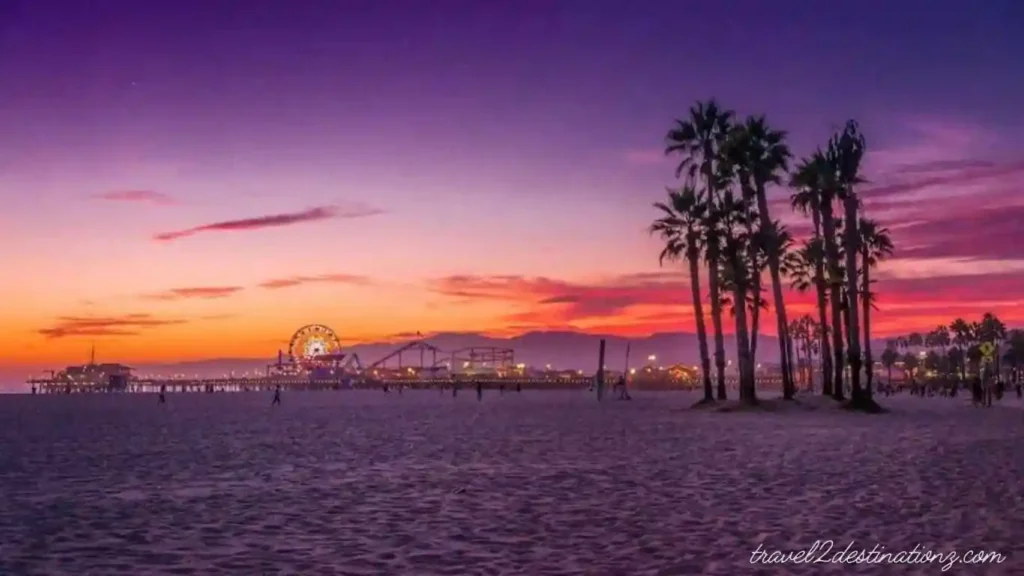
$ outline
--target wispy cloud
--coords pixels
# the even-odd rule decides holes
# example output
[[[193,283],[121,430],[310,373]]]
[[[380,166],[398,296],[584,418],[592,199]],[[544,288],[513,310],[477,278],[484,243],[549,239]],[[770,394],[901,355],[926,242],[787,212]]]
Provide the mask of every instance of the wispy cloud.
[[[215,299],[224,298],[236,294],[245,288],[238,286],[211,286],[209,287],[188,287],[172,289],[157,293],[144,295],[146,299],[170,301],[193,299]]]
[[[677,273],[621,275],[608,281],[589,284],[571,282],[543,277],[455,275],[437,279],[431,285],[433,290],[444,295],[472,300],[496,300],[517,303],[530,309],[526,311],[510,314],[505,320],[525,323],[543,317],[550,321],[564,322],[589,318],[614,316],[633,306],[646,305],[669,305],[681,302],[688,286]]]
[[[51,326],[38,330],[39,334],[49,339],[57,339],[73,337],[135,336],[147,329],[186,323],[184,320],[156,318],[149,314],[139,313],[119,316],[103,316],[91,317],[69,316],[59,317]]]
[[[176,199],[169,195],[161,192],[150,190],[122,190],[106,192],[94,195],[93,197],[101,200],[123,202],[137,202],[150,203],[162,205],[174,205],[178,203]]]
[[[268,289],[279,289],[293,287],[307,284],[328,283],[337,284],[368,285],[372,284],[371,279],[365,276],[349,274],[340,273],[336,274],[327,274],[308,276],[301,275],[268,280],[259,284],[260,287]]]
[[[652,149],[638,149],[626,151],[623,156],[626,164],[633,166],[644,166],[661,165],[665,164],[669,161],[666,156],[663,149]]]
[[[348,219],[359,218],[382,214],[384,210],[367,206],[357,205],[344,209],[334,206],[322,206],[298,212],[277,214],[234,220],[222,221],[155,235],[153,239],[164,242],[175,240],[206,232],[218,232],[256,230],[267,228],[286,226],[331,219]]]

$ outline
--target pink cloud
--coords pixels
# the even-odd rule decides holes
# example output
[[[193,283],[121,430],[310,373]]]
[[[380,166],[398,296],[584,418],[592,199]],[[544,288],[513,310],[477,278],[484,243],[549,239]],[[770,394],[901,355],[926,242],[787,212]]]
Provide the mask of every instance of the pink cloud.
[[[179,203],[176,199],[164,193],[151,190],[123,190],[121,191],[112,191],[95,195],[94,198],[110,201],[127,202],[146,202],[161,205],[173,205]]]
[[[309,222],[331,219],[349,219],[366,217],[384,213],[381,209],[361,205],[345,209],[332,206],[318,207],[298,212],[277,214],[234,220],[222,221],[180,230],[156,234],[153,238],[158,241],[171,241],[206,232],[225,231],[243,231],[285,226]]]
[[[647,150],[639,149],[627,151],[624,155],[624,159],[627,164],[633,166],[648,166],[664,164],[667,160],[663,150],[655,149],[649,149]]]

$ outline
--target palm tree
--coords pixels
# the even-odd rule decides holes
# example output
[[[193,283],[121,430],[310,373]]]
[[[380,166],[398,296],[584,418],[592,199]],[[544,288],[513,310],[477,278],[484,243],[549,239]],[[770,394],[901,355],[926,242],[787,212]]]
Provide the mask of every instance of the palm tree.
[[[995,364],[994,367],[997,378],[1000,373],[1000,354],[998,353],[1003,341],[1006,337],[1006,329],[1004,324],[993,314],[989,312],[984,314],[978,332],[980,342],[988,342],[994,345],[997,352],[994,357]]]
[[[797,188],[807,190],[809,194],[795,196],[792,200],[797,207],[809,205],[813,214],[817,214],[820,223],[822,240],[824,245],[822,282],[827,282],[829,291],[828,298],[831,308],[831,341],[833,362],[831,366],[833,372],[831,390],[835,399],[840,401],[844,399],[843,384],[843,371],[844,363],[842,325],[841,290],[843,281],[840,270],[839,247],[836,241],[836,219],[833,212],[833,202],[836,198],[839,185],[836,158],[818,151],[802,163],[794,177]]]
[[[723,285],[727,284],[732,287],[732,301],[734,302],[738,364],[740,376],[740,401],[747,403],[757,403],[754,363],[751,353],[746,310],[746,305],[751,273],[747,264],[747,245],[749,241],[744,223],[750,217],[749,204],[742,199],[734,196],[730,188],[723,187],[721,200],[716,208],[722,225],[723,237],[722,267],[721,274]]]
[[[813,271],[813,282],[816,292],[819,316],[818,323],[823,375],[822,382],[822,394],[833,395],[833,357],[831,349],[827,316],[827,288],[825,272],[825,259],[824,240],[822,236],[822,213],[820,206],[827,199],[823,189],[824,157],[819,153],[802,161],[792,177],[790,185],[797,190],[791,197],[791,203],[794,209],[812,215],[813,237],[801,250],[802,261],[808,266],[807,271]]]
[[[734,131],[731,152],[734,162],[743,167],[743,172],[740,176],[745,189],[751,190],[756,197],[757,213],[760,223],[759,228],[772,284],[773,302],[776,312],[782,370],[784,398],[791,399],[795,392],[792,369],[788,360],[792,346],[788,328],[781,275],[782,243],[778,233],[778,226],[771,220],[766,192],[767,185],[779,185],[782,181],[782,175],[788,171],[788,164],[792,156],[785,141],[787,133],[770,128],[764,116],[747,118],[744,124]]]
[[[907,347],[920,347],[924,345],[924,341],[923,337],[920,333],[916,332],[911,332],[907,337]]]
[[[722,109],[714,99],[703,102],[699,102],[690,108],[688,118],[676,120],[666,137],[666,154],[681,156],[676,172],[678,176],[686,172],[693,178],[702,177],[705,185],[704,201],[710,206],[705,216],[709,219],[702,228],[705,234],[704,242],[705,254],[708,264],[712,322],[715,335],[715,360],[718,384],[718,398],[723,401],[726,397],[724,336],[722,330],[722,322],[719,279],[721,252],[715,215],[715,206],[718,202],[719,164],[723,162],[722,149],[731,129],[732,112]]]
[[[862,365],[859,324],[857,258],[861,252],[860,245],[861,238],[858,230],[860,201],[853,187],[863,182],[860,172],[865,148],[865,140],[856,122],[851,120],[847,122],[842,133],[833,137],[829,146],[829,156],[835,167],[838,180],[836,190],[844,208],[843,226],[844,230],[843,246],[845,255],[847,308],[848,352],[848,361],[851,377],[851,405],[867,408],[872,408],[870,399],[863,396],[860,380],[860,372]]]
[[[883,352],[881,358],[882,364],[886,367],[887,371],[888,386],[891,388],[891,378],[892,368],[900,357],[893,346],[887,345],[886,349]]]
[[[701,200],[695,188],[691,185],[684,185],[679,191],[669,191],[668,202],[653,205],[663,214],[650,227],[650,233],[659,235],[666,244],[659,257],[659,262],[672,261],[685,257],[689,268],[691,295],[696,323],[702,369],[704,392],[703,402],[708,403],[714,401],[709,353],[701,293],[699,269],[701,252],[701,235],[699,227],[705,216],[706,206]]]
[[[869,219],[861,219],[859,229],[860,236],[862,283],[863,288],[862,301],[864,324],[864,357],[867,368],[865,392],[869,400],[873,394],[872,388],[874,371],[871,344],[870,313],[872,301],[869,290],[871,285],[870,270],[882,260],[888,257],[893,253],[894,247],[888,229],[880,226],[876,221]]]

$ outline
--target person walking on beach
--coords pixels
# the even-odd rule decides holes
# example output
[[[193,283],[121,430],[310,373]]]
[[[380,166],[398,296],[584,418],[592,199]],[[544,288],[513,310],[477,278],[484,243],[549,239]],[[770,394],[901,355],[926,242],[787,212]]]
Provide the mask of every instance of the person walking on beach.
[[[457,393],[459,388],[459,384],[457,383],[453,383],[452,390],[452,397],[455,398],[457,397]]]
[[[482,397],[483,391],[482,382],[478,380],[476,383],[476,388],[478,401],[482,401]]]
[[[522,384],[517,382],[516,387],[516,391],[517,393],[521,393],[522,389],[521,385]]]
[[[281,405],[281,387],[279,383],[275,388],[275,392],[272,401],[272,405]]]
[[[158,400],[158,404],[166,404],[166,384],[161,384],[159,391]]]

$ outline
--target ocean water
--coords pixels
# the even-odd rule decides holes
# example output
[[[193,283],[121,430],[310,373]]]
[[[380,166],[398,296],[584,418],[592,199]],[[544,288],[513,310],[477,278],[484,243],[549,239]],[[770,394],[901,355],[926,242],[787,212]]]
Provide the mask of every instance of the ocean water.
[[[891,415],[869,416],[832,410],[778,414],[708,413],[685,410],[695,397],[680,393],[636,393],[633,402],[597,401],[586,392],[487,392],[482,402],[465,389],[454,400],[449,393],[360,391],[285,393],[283,406],[271,407],[269,394],[171,394],[162,407],[152,395],[4,396],[0,406],[0,575],[296,574],[446,575],[489,574],[706,574],[939,573],[938,566],[822,565],[756,566],[749,561],[756,547],[797,550],[822,540],[899,550],[919,545],[941,550],[988,549],[1007,555],[1003,564],[963,567],[952,574],[1020,574],[1024,567],[1020,538],[1024,524],[1021,480],[1024,476],[1024,411],[1015,399],[993,409],[973,409],[961,399],[890,398]]]

